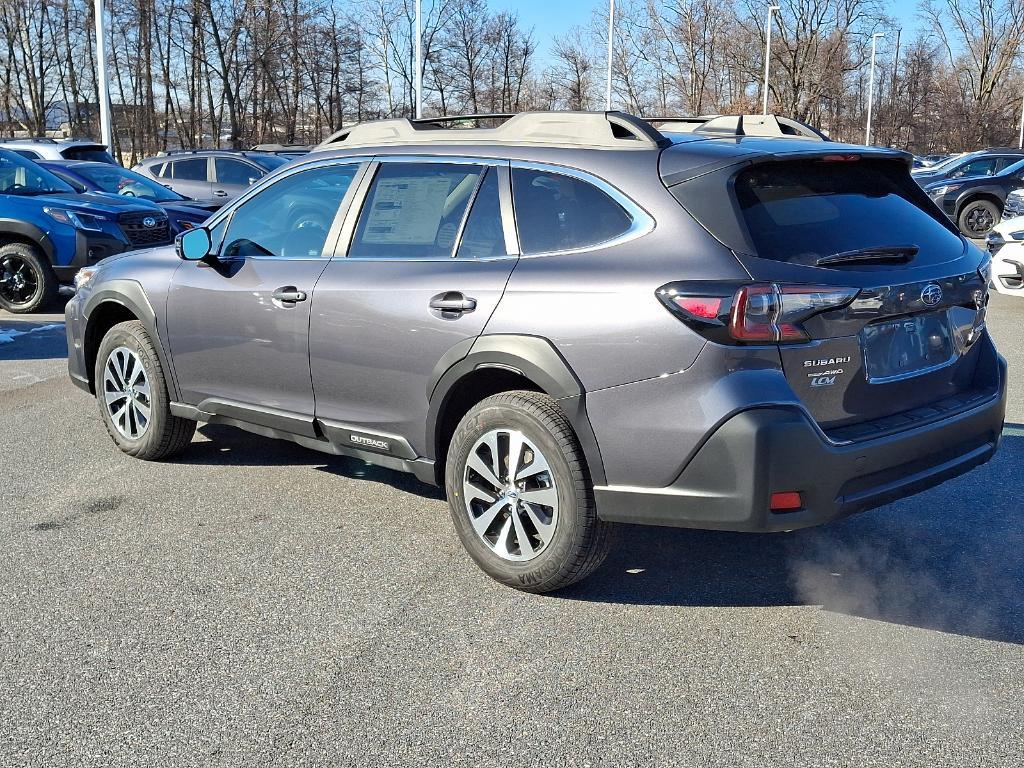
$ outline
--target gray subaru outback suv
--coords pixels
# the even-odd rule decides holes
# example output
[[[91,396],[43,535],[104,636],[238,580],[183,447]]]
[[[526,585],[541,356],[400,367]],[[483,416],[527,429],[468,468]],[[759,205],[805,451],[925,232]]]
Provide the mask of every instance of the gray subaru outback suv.
[[[165,459],[187,448],[197,422],[221,423],[396,469],[445,487],[457,534],[480,568],[506,585],[537,592],[559,589],[588,575],[606,556],[612,521],[768,533],[819,524],[920,491],[984,463],[998,447],[1004,415],[1006,369],[985,328],[989,264],[910,178],[910,155],[792,135],[770,116],[691,121],[678,133],[622,113],[522,113],[493,128],[444,128],[442,124],[393,120],[362,124],[336,134],[307,157],[272,174],[175,245],[110,258],[83,272],[67,312],[71,378],[95,396],[108,431],[120,449],[141,459]]]

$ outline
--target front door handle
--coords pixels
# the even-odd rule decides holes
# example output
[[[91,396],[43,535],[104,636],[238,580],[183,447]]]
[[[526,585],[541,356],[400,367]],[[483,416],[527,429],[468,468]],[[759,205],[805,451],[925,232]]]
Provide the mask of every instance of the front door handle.
[[[216,190],[212,193],[216,196],[220,197],[224,197],[228,196],[228,192],[224,190]]]
[[[459,291],[448,291],[432,297],[429,303],[430,308],[445,313],[461,314],[471,312],[476,309],[477,303],[475,299],[471,297],[467,297]]]
[[[286,303],[293,303],[307,300],[306,292],[299,290],[294,286],[285,286],[279,288],[272,293],[272,299]]]

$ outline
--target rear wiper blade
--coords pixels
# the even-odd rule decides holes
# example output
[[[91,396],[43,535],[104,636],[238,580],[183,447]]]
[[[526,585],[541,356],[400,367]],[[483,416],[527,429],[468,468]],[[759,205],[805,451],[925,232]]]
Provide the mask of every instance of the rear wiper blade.
[[[920,249],[915,245],[895,245],[870,247],[838,253],[820,257],[815,262],[815,266],[855,263],[905,263],[911,261],[918,253]]]

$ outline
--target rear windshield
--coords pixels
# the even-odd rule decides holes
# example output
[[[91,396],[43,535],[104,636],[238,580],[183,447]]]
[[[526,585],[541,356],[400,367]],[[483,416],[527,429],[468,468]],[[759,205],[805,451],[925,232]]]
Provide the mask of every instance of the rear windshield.
[[[116,165],[116,162],[112,156],[105,148],[97,147],[82,146],[80,147],[73,147],[66,149],[61,152],[62,156],[68,160],[89,161],[101,162]]]
[[[814,161],[763,163],[747,169],[736,178],[735,193],[757,256],[778,261],[813,265],[818,258],[861,249],[891,246],[915,246],[920,250],[914,260],[915,266],[955,259],[963,253],[963,242],[939,217],[942,213],[929,211],[923,206],[931,206],[902,165],[894,161],[863,160],[834,162]]]

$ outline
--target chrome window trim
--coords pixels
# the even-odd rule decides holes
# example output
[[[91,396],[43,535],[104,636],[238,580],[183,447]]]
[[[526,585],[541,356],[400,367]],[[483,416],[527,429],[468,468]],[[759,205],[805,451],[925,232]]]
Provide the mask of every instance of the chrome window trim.
[[[356,165],[353,179],[340,202],[319,256],[305,256],[253,255],[222,259],[225,263],[235,261],[255,261],[274,260],[297,261],[326,261],[333,257],[337,241],[359,186],[366,172],[368,157],[348,157],[326,159],[308,162],[298,166],[282,166],[280,175],[269,173],[259,180],[244,193],[217,212],[207,223],[205,227],[211,233],[222,221],[226,221],[224,235],[217,247],[218,257],[228,234],[236,211],[255,195],[279,182],[296,174],[321,168],[344,165]]]
[[[604,193],[625,210],[632,220],[631,226],[619,235],[611,239],[583,247],[533,253],[522,253],[520,258],[531,258],[584,253],[615,247],[647,235],[656,228],[655,220],[646,210],[611,184],[592,174],[575,168],[553,164],[522,161],[510,161],[512,173],[517,169],[537,171],[567,176],[592,185]],[[516,224],[516,235],[521,245],[521,238],[518,234],[518,218]]]
[[[510,160],[503,158],[481,158],[469,156],[427,155],[411,154],[405,155],[390,155],[374,156],[368,165],[358,197],[349,208],[333,258],[365,262],[388,262],[451,263],[454,259],[464,263],[485,263],[519,258],[517,241],[513,241],[514,249],[510,247],[510,232],[515,233],[514,221],[511,217],[512,206],[510,193],[511,189],[509,174]],[[499,256],[457,259],[457,254],[465,221],[459,231],[450,256],[425,258],[411,257],[350,257],[349,254],[359,219],[380,164],[397,162],[412,164],[475,165],[495,169],[498,173],[500,207],[507,254]],[[467,207],[466,216],[478,190],[474,190],[473,199]]]

